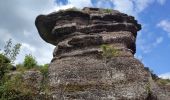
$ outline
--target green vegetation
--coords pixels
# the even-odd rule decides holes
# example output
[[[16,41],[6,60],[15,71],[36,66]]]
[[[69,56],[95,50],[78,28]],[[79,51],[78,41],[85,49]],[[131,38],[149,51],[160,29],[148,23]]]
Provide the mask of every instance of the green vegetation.
[[[19,43],[12,46],[12,41],[10,38],[6,43],[4,50],[1,54],[0,52],[0,100],[26,100],[24,99],[34,100],[38,93],[37,92],[33,87],[28,86],[28,82],[27,84],[26,81],[23,80],[23,75],[25,75],[25,72],[28,71],[38,71],[42,74],[43,78],[39,87],[40,87],[40,90],[38,90],[39,94],[41,92],[45,96],[44,98],[49,96],[47,95],[49,90],[48,89],[47,79],[48,73],[48,68],[49,64],[42,65],[38,65],[36,59],[31,54],[25,55],[25,57],[23,63],[19,64],[18,64],[14,67],[13,63],[16,59],[16,58],[19,53],[21,45]]]
[[[25,87],[25,83],[22,81],[22,77],[21,74],[18,74],[10,77],[9,75],[4,76],[3,79],[3,84],[0,85],[0,100],[22,100],[22,99],[30,97],[31,91],[33,91],[28,88],[30,87]]]
[[[35,57],[34,57],[30,54],[25,56],[23,66],[27,69],[35,68],[37,65],[37,61],[35,59]]]
[[[73,8],[69,8],[64,10],[59,10],[59,12],[68,11],[79,11],[81,10],[75,7],[71,7]]]
[[[158,79],[156,82],[160,85],[170,85],[170,79]]]
[[[1,80],[5,73],[8,72],[8,68],[10,65],[10,61],[7,57],[2,54],[0,54],[0,80]]]
[[[48,64],[42,65],[37,65],[37,62],[35,58],[34,58],[30,55],[26,55],[25,58],[28,58],[32,60],[23,60],[25,61],[21,64],[16,65],[16,71],[12,71],[6,70],[3,72],[3,77],[1,78],[0,87],[0,100],[25,100],[25,98],[34,99],[36,98],[34,97],[38,95],[37,91],[33,88],[29,86],[28,85],[23,79],[23,75],[25,75],[24,71],[25,72],[30,70],[42,72],[41,73],[43,77],[43,80],[41,81],[39,93],[42,92],[47,98],[49,90],[47,82],[48,70]],[[8,66],[6,65],[5,65],[4,68]],[[27,64],[24,63],[27,62]],[[30,62],[31,64],[29,64]],[[30,65],[30,67],[28,66]],[[8,59],[7,60],[8,62]],[[27,66],[24,66],[25,65]]]
[[[69,8],[64,11],[79,11],[81,10],[75,7],[71,7],[73,8]]]
[[[9,60],[13,63],[16,59],[16,58],[19,53],[21,45],[22,44],[18,43],[13,46],[12,45],[12,39],[10,39],[6,42],[6,46],[5,44],[3,55],[9,59],[11,59]]]
[[[17,55],[18,55],[20,50],[21,44],[18,43],[13,46],[12,45],[12,39],[9,39],[6,43],[5,47],[4,45],[4,50],[1,54],[0,52],[0,81],[2,79],[5,74],[5,73],[9,72],[10,68],[11,70],[13,66],[12,64],[16,59]]]
[[[42,73],[44,77],[47,77],[48,76],[48,72],[49,64],[44,64],[44,65],[39,67],[40,69],[41,74]]]
[[[151,94],[152,93],[151,88],[151,86],[149,82],[146,84],[146,88],[145,88],[147,92],[147,94]]]
[[[159,85],[164,85],[162,86],[169,85],[170,85],[170,79],[163,79],[158,77],[153,71],[154,70],[149,69],[149,67],[145,67],[145,70],[151,73],[151,76],[154,81]]]
[[[104,9],[103,11],[106,13],[112,13],[114,11],[111,9]]]
[[[102,56],[105,58],[109,58],[114,57],[119,55],[119,54],[118,50],[113,47],[109,45],[102,45],[101,47],[102,49],[102,53],[103,51]]]

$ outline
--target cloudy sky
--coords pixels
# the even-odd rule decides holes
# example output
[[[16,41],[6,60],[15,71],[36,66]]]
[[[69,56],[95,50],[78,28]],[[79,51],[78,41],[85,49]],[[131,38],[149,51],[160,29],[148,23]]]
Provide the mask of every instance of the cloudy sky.
[[[165,78],[170,77],[170,55],[168,51],[170,51],[170,5],[170,0],[0,0],[0,49],[3,49],[5,42],[11,37],[14,43],[22,43],[21,52],[17,58],[16,63],[20,63],[23,61],[25,54],[31,54],[35,56],[37,60],[40,64],[49,63],[52,58],[52,53],[54,48],[55,47],[47,43],[42,40],[36,30],[34,23],[36,16],[40,14],[47,14],[51,12],[56,11],[60,9],[66,9],[72,7],[82,8],[87,6],[94,7],[98,7],[115,9],[128,14],[136,17],[136,18],[142,26],[142,30],[138,33],[137,42],[137,52],[135,57],[139,59],[143,62],[145,66],[149,67],[157,74]]]

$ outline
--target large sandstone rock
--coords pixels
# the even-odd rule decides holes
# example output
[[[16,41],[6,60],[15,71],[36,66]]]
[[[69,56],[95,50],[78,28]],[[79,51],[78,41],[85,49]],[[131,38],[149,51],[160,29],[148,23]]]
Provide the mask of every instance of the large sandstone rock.
[[[134,56],[136,49],[135,40],[136,42],[137,31],[141,30],[141,25],[137,23],[134,17],[119,12],[119,11],[95,8],[85,8],[79,11],[71,9],[69,10],[55,12],[48,15],[42,15],[38,16],[35,23],[41,37],[47,42],[52,44],[56,46],[53,55],[54,57],[50,65],[49,72],[49,79],[50,91],[52,96],[54,100],[120,100],[166,100],[166,96],[158,92],[159,90],[157,86],[153,81],[149,72],[145,70],[143,64],[138,60]],[[116,49],[118,52],[118,54],[111,57],[107,58],[102,55],[103,51],[101,47],[104,44],[108,45],[112,48]]]

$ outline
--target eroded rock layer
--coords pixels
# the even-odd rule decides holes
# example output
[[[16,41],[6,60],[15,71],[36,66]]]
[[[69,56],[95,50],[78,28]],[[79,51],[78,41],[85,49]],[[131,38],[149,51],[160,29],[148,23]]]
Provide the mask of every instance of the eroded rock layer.
[[[72,9],[55,12],[48,15],[42,15],[38,16],[35,23],[41,37],[47,42],[52,44],[56,46],[53,55],[54,57],[50,65],[49,72],[49,82],[51,94],[54,100],[120,100],[156,100],[163,97],[152,90],[157,87],[152,80],[149,72],[145,70],[143,64],[133,57],[136,51],[136,44],[135,44],[137,33],[141,28],[141,26],[133,17],[115,10],[102,9],[96,8],[85,8],[81,10]],[[103,49],[100,47],[104,44],[114,49],[119,53],[108,58],[103,56]]]

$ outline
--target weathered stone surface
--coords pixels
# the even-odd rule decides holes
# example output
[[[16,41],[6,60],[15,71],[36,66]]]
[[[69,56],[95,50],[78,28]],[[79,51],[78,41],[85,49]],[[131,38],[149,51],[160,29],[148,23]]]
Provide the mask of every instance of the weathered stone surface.
[[[141,27],[133,17],[115,10],[109,11],[107,9],[91,8],[85,8],[79,11],[75,10],[68,10],[55,12],[48,15],[42,15],[38,16],[35,23],[41,37],[47,42],[52,44],[56,46],[56,47],[53,53],[54,58],[52,60],[49,69],[49,84],[52,98],[55,100],[168,100],[166,95],[161,95],[162,92],[156,92],[161,90],[154,82],[151,77],[150,72],[146,71],[142,63],[138,60],[133,57],[136,51],[136,36]],[[102,55],[104,51],[102,50],[101,45],[108,45],[118,51],[118,55],[114,55],[112,58],[107,58]]]
[[[24,81],[28,87],[34,88],[34,89],[38,91],[36,92],[39,92],[41,87],[41,84],[43,83],[41,83],[43,79],[43,77],[41,73],[42,72],[36,71],[28,71],[24,72],[23,76],[22,76]]]
[[[61,11],[49,14],[50,15],[41,15],[37,17],[35,23],[37,28],[39,32],[41,37],[46,41],[52,44],[57,45],[58,43],[59,42],[63,40],[63,38],[67,37],[68,34],[71,34],[75,32],[80,32],[85,34],[94,33],[99,33],[104,31],[108,32],[119,31],[129,31],[133,33],[136,38],[136,35],[137,31],[141,29],[141,27],[134,18],[135,17],[129,16],[127,15],[114,10],[110,13],[105,13],[104,11],[106,10],[102,9],[95,9],[95,12],[91,13],[91,10],[87,8],[83,8],[85,9],[81,11],[75,11],[69,10],[65,11]]]

